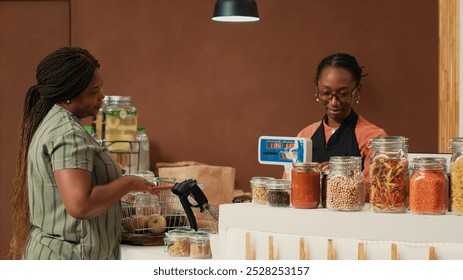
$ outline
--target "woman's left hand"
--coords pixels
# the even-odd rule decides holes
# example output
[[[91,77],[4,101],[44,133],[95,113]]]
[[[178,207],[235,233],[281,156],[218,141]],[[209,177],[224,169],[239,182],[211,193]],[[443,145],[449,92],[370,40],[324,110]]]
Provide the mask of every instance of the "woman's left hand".
[[[128,175],[121,177],[128,181],[128,184],[130,184],[131,188],[130,192],[148,192],[154,195],[160,196],[159,195],[159,191],[154,188],[155,184],[139,176],[131,175]]]

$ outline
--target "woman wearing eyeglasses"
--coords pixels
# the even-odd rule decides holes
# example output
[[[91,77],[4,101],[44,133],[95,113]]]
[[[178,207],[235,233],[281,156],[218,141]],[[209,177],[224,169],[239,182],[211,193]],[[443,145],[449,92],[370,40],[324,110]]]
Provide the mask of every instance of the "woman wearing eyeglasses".
[[[315,83],[315,98],[325,109],[326,113],[322,120],[308,126],[299,132],[298,137],[302,137],[311,138],[313,143],[313,161],[321,163],[322,168],[326,166],[331,156],[361,156],[363,163],[363,172],[366,178],[366,182],[369,182],[368,169],[369,171],[369,158],[372,150],[368,148],[368,143],[373,137],[380,136],[387,136],[386,132],[381,128],[369,122],[364,118],[356,113],[352,107],[354,103],[358,103],[360,98],[361,82],[361,78],[365,76],[355,57],[344,53],[337,53],[325,57],[318,65],[314,81]]]

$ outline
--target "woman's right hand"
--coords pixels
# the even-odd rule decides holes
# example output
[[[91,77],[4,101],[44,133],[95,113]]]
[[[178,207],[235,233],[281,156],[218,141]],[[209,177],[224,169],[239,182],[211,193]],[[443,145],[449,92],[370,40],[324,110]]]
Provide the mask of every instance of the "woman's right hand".
[[[321,170],[325,170],[329,169],[329,161],[326,161],[319,164],[319,169]]]

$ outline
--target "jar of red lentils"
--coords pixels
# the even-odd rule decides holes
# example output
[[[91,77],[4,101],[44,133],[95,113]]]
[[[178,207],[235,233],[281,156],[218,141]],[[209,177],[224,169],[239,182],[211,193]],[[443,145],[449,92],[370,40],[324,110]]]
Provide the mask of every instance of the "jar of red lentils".
[[[291,203],[294,208],[317,208],[320,202],[320,175],[319,164],[314,162],[305,162],[303,163],[293,163],[293,167],[291,173]]]
[[[452,213],[458,215],[463,215],[463,137],[456,137],[450,140],[451,144],[450,148],[452,149],[452,155],[450,167],[450,175],[451,179],[450,188],[451,197],[450,201],[451,209]]]
[[[360,211],[363,209],[365,202],[365,182],[364,177],[361,171],[361,157],[339,156],[330,157],[330,172],[327,178],[326,205],[329,210],[344,211]]]
[[[372,152],[370,159],[370,166],[369,170],[370,180],[370,205],[373,211],[378,212],[383,212],[402,213],[407,211],[408,207],[408,186],[409,182],[408,159],[408,139],[401,136],[388,136],[384,137],[374,137],[371,144]]]
[[[447,212],[448,204],[448,186],[449,182],[446,172],[446,162],[445,158],[416,158],[411,163],[412,174],[410,178],[409,187],[409,209],[411,213],[430,214],[444,214]]]

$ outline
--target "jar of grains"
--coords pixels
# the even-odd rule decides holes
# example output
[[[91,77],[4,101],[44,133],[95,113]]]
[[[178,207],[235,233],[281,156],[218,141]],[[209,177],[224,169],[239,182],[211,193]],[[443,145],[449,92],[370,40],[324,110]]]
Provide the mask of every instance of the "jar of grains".
[[[291,181],[284,179],[276,179],[274,180],[270,180],[266,182],[267,190],[267,201],[269,206],[278,207],[290,207],[290,189]]]
[[[319,164],[315,162],[305,162],[303,163],[293,163],[293,167],[291,173],[291,203],[294,208],[317,208],[320,202],[320,175]]]
[[[253,177],[250,182],[251,183],[252,203],[257,204],[267,204],[267,195],[266,182],[269,180],[273,180],[276,178],[270,177]]]
[[[452,158],[451,157],[450,173],[451,181],[450,185],[451,201],[450,200],[451,207],[452,214],[463,215],[463,137],[456,137],[451,140]]]
[[[448,206],[448,178],[446,172],[446,158],[417,158],[411,162],[412,174],[410,178],[409,187],[409,208],[411,213],[436,214],[445,214]]]
[[[190,257],[200,259],[212,258],[209,236],[209,234],[205,232],[201,232],[197,232],[191,233],[189,237],[190,249]]]
[[[408,181],[409,177],[408,168],[408,139],[401,136],[387,136],[385,137],[373,137],[371,146],[372,150],[370,161],[370,167],[369,171],[370,179],[370,204],[374,212],[406,212],[408,205]]]
[[[357,157],[343,156],[335,156],[330,158],[330,173],[328,174],[327,181],[326,203],[328,210],[345,211],[361,211],[363,208],[365,203],[364,184],[365,181],[361,171],[361,157],[360,160],[360,165]]]

